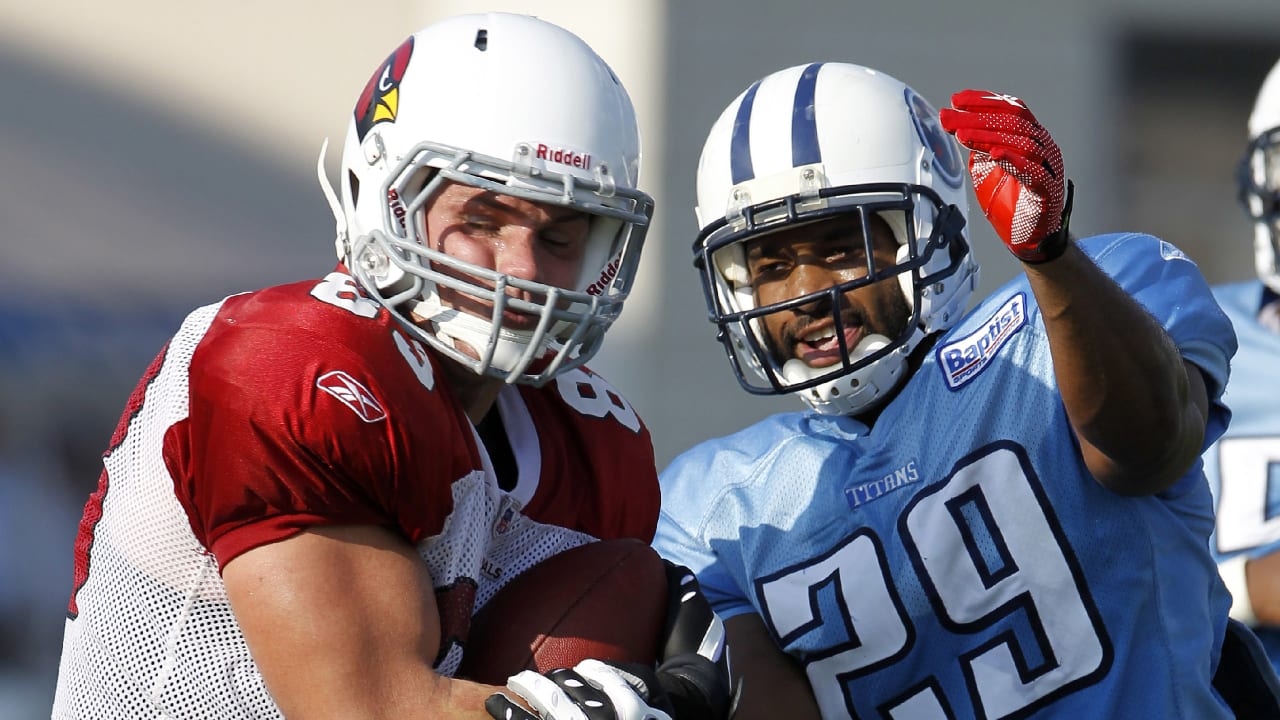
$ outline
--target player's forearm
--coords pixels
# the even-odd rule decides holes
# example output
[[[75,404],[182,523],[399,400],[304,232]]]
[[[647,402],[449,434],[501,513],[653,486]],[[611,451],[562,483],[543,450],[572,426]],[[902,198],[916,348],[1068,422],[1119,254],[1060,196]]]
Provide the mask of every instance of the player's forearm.
[[[1072,246],[1057,261],[1025,267],[1048,333],[1056,378],[1068,417],[1080,441],[1085,458],[1096,479],[1106,487],[1126,495],[1144,495],[1166,488],[1184,472],[1200,451],[1207,403],[1203,397],[1203,382],[1199,376],[1191,377],[1177,348],[1157,321],[1137,302],[1112,281],[1078,247]]]
[[[342,720],[356,717],[371,720],[428,720],[436,718],[455,718],[465,720],[493,720],[484,708],[486,698],[501,688],[436,676],[431,677],[421,676],[418,681],[402,683],[372,678],[384,670],[372,667],[367,669],[369,682],[341,688],[320,689],[318,684],[314,684],[311,692],[291,693],[291,697],[275,697],[289,719],[301,718],[305,720]]]
[[[286,718],[350,718],[488,718],[483,702],[497,688],[443,677],[431,667],[441,648],[441,629],[431,576],[413,546],[396,534],[379,526],[327,526],[308,529],[284,540],[254,548],[229,561],[222,572],[228,596],[251,653],[267,687]]]
[[[731,663],[741,687],[742,694],[734,719],[741,720],[788,718],[798,720],[808,718],[815,720],[820,717],[812,689],[801,665],[777,647],[757,614],[743,614],[725,621],[729,644],[733,651]]]
[[[485,702],[488,697],[506,689],[462,680],[450,679],[437,676],[437,686],[432,695],[430,702],[422,707],[421,718],[464,718],[468,720],[493,720],[485,708]],[[390,714],[388,717],[405,717]],[[513,701],[519,702],[519,698],[513,697]]]

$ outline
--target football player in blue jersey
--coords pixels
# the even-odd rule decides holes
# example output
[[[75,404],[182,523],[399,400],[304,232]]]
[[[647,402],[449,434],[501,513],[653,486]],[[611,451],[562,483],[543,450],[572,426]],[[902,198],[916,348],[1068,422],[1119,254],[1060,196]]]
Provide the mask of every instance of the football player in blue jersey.
[[[728,437],[707,441],[682,454],[663,472],[663,514],[655,543],[662,554],[692,569],[726,625],[744,688],[738,717],[981,718],[1227,718],[1249,701],[1273,701],[1274,680],[1253,635],[1228,633],[1229,596],[1208,548],[1214,508],[1199,456],[1222,433],[1230,414],[1220,401],[1236,339],[1197,267],[1180,250],[1148,234],[1126,233],[1075,239],[1068,232],[1071,192],[1058,146],[1019,98],[985,91],[958,92],[940,116],[920,94],[886,74],[853,64],[817,63],[780,70],[751,85],[730,104],[710,131],[698,167],[696,263],[720,340],[743,387],[754,394],[798,394],[811,410],[775,415]],[[951,134],[970,151],[968,168],[980,207],[1026,271],[965,313],[979,273],[968,241],[965,162]],[[1232,683],[1214,686],[1215,673],[1229,654]]]
[[[1280,429],[1280,63],[1275,64],[1261,86],[1248,122],[1249,143],[1239,174],[1242,203],[1254,224],[1257,280],[1216,286],[1213,293],[1233,323],[1240,344],[1224,399],[1233,412],[1231,427],[1205,455],[1205,471],[1217,491],[1217,528],[1212,546],[1220,561],[1219,568],[1233,595],[1231,615],[1253,626],[1275,665],[1280,668]]]

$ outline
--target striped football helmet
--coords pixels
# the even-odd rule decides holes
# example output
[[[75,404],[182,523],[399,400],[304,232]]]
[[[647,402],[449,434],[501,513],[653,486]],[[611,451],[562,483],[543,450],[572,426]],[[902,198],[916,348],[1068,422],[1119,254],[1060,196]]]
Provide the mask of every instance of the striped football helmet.
[[[1280,293],[1280,61],[1272,68],[1261,86],[1248,122],[1249,144],[1238,173],[1241,202],[1255,226],[1255,265],[1259,278],[1274,291]]]
[[[752,84],[725,109],[708,134],[697,169],[697,214],[700,230],[693,248],[708,305],[731,364],[745,390],[759,394],[796,393],[819,414],[854,414],[873,407],[903,379],[909,354],[927,335],[950,328],[961,316],[977,283],[978,266],[969,249],[965,227],[967,211],[964,162],[956,142],[940,128],[934,108],[914,90],[884,73],[853,64],[815,63],[777,71]],[[765,234],[841,214],[854,214],[861,219],[864,239],[871,237],[869,219],[876,215],[888,224],[900,244],[895,265],[869,268],[867,275],[796,299],[759,306],[744,261],[746,243]],[[838,332],[842,361],[823,368],[776,356],[762,330],[765,316],[896,276],[912,316],[897,338],[870,333],[852,348]],[[841,327],[837,302],[833,302],[837,328]],[[873,256],[868,238],[867,257]]]

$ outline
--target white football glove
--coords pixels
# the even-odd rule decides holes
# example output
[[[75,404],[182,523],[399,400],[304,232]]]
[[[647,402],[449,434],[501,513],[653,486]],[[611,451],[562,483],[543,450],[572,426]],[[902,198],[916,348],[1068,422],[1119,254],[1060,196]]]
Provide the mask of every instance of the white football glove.
[[[484,707],[497,720],[673,720],[666,710],[650,705],[652,695],[660,692],[653,680],[647,681],[621,667],[592,659],[580,662],[572,669],[553,670],[544,675],[533,671],[523,671],[509,678],[506,687],[524,700],[538,715],[531,714],[505,693],[499,693],[489,697]]]

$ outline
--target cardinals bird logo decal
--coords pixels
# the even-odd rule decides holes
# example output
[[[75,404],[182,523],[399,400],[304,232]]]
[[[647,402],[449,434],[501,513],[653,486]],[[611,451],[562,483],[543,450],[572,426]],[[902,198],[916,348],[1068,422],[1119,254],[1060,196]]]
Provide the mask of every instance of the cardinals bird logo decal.
[[[414,39],[412,35],[394,51],[372,76],[360,95],[355,108],[355,120],[358,139],[362,142],[369,130],[375,125],[382,122],[395,122],[398,110],[399,88],[414,47]]]

